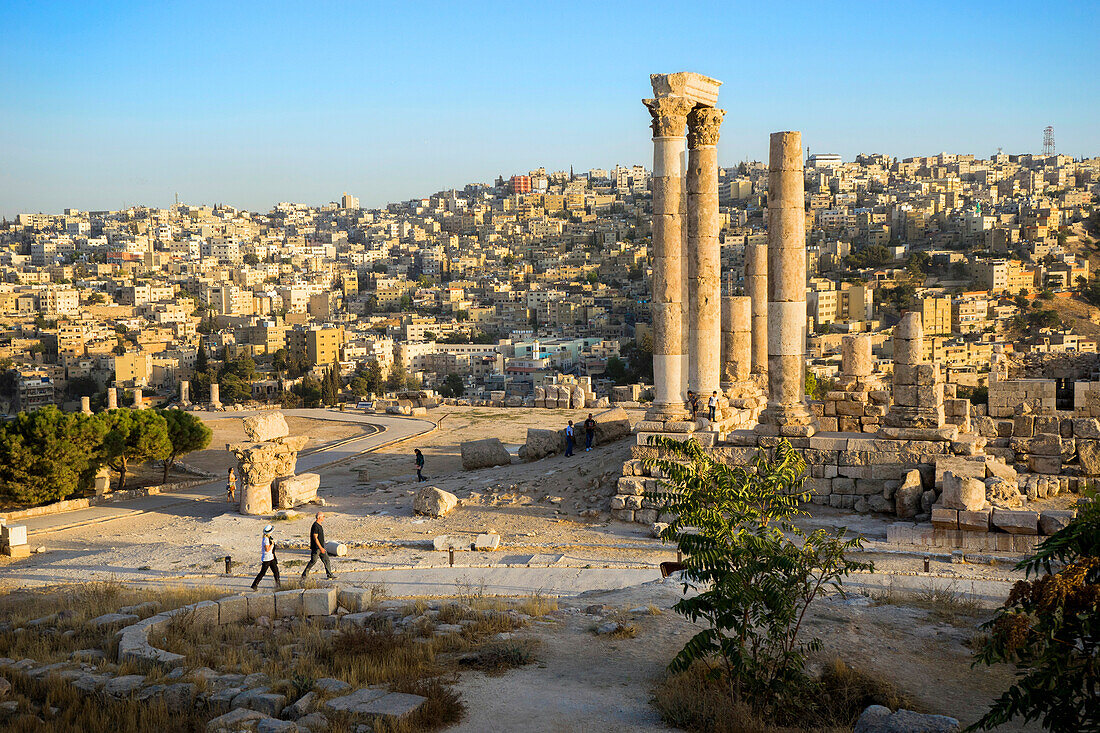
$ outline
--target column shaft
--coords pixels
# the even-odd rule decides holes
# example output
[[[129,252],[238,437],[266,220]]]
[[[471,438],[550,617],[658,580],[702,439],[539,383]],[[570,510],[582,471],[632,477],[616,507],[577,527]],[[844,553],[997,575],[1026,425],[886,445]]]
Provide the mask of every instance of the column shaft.
[[[761,420],[778,426],[781,434],[793,435],[807,430],[812,433],[811,418],[805,402],[806,266],[804,188],[801,141],[800,132],[778,132],[771,135],[769,170],[768,215],[768,352],[769,404]]]
[[[644,100],[652,115],[654,158],[652,184],[653,342],[654,386],[655,390],[653,417],[680,415],[683,411],[683,401],[680,391],[681,382],[682,324],[682,219],[680,211],[683,186],[680,163],[687,113],[692,106],[688,100],[677,97]]]
[[[768,305],[767,284],[768,244],[748,244],[745,249],[745,290],[751,301],[751,348],[753,373],[766,373],[768,365]]]
[[[719,236],[717,140],[724,111],[708,107],[698,107],[688,115],[687,228],[688,237],[689,335],[689,386],[705,398],[720,389],[721,353],[721,270]]]

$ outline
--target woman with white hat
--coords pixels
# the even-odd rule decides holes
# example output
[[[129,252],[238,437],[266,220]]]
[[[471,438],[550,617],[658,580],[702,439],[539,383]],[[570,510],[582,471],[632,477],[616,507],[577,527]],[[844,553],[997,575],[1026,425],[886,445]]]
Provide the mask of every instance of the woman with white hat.
[[[278,564],[275,554],[275,542],[272,535],[274,527],[268,523],[263,529],[263,536],[261,542],[261,568],[251,587],[254,592],[270,567],[275,583],[277,589],[280,585],[280,578]]]

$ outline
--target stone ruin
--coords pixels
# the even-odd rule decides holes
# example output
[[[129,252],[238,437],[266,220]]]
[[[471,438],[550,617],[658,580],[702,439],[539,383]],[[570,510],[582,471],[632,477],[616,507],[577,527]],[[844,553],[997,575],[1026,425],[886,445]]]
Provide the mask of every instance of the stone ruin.
[[[598,400],[592,388],[591,378],[587,376],[577,377],[570,375],[555,375],[550,383],[534,387],[534,399],[533,406],[552,409],[583,409],[596,407]]]
[[[238,474],[241,480],[240,509],[241,514],[257,515],[268,514],[275,508],[289,508],[313,501],[317,498],[320,476],[314,473],[295,474],[297,455],[309,440],[309,436],[289,436],[289,428],[281,412],[271,411],[257,414],[244,419],[244,429],[249,442],[232,444],[227,447],[238,459]]]
[[[786,438],[807,460],[807,488],[814,504],[897,517],[887,531],[888,542],[1024,553],[1072,519],[1074,510],[1043,502],[1064,492],[1076,492],[1100,472],[1100,382],[1074,381],[1072,413],[1057,412],[1059,383],[1051,379],[1009,379],[1004,354],[995,349],[991,367],[988,408],[959,398],[937,364],[925,362],[921,315],[906,312],[893,331],[893,379],[874,373],[870,337],[856,334],[842,340],[842,370],[837,385],[821,402],[810,403],[805,396],[806,328],[805,210],[801,134],[784,131],[771,135],[766,243],[745,249],[745,295],[718,299],[717,241],[713,215],[717,204],[714,152],[721,115],[714,107],[719,83],[695,73],[651,76],[656,99],[643,100],[652,115],[654,153],[653,194],[653,282],[654,404],[636,428],[636,442],[610,505],[614,518],[651,525],[663,519],[645,494],[656,489],[660,478],[644,462],[662,455],[650,440],[658,435],[679,439],[692,437],[720,461],[742,465]],[[718,389],[723,398],[715,423],[706,420],[706,397]],[[700,419],[691,421],[685,410],[688,388],[700,393]],[[687,171],[680,167],[687,126]]]

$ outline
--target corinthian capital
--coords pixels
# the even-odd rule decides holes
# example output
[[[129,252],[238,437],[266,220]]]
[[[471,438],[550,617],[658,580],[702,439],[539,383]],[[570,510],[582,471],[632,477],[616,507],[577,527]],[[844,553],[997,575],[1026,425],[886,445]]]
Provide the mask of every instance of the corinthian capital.
[[[688,127],[688,148],[694,148],[717,145],[720,133],[720,127],[726,110],[707,107],[697,107],[690,112],[687,119]]]
[[[649,110],[652,117],[651,125],[653,132],[653,137],[682,137],[688,114],[695,104],[686,98],[669,96],[653,99],[646,99],[642,101]]]

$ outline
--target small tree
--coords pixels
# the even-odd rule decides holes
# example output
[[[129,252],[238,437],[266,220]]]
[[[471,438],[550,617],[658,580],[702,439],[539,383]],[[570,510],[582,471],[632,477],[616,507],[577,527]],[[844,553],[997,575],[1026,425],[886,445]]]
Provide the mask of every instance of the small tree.
[[[118,491],[124,489],[127,470],[130,464],[168,458],[172,448],[168,435],[165,418],[153,410],[120,408],[103,414],[108,429],[103,439],[102,458],[105,463],[119,473]]]
[[[975,664],[1013,663],[1017,668],[1017,682],[996,700],[989,711],[968,730],[990,730],[1021,716],[1026,722],[1041,719],[1044,729],[1065,733],[1100,730],[1100,550],[1100,500],[1094,492],[1083,501],[1078,517],[1038,546],[1036,554],[1016,565],[1028,575],[1044,573],[1042,577],[1017,582],[1001,610],[982,627],[990,632],[988,640],[976,654]]]
[[[683,574],[684,588],[699,590],[697,595],[680,600],[673,609],[695,622],[702,621],[707,627],[689,641],[670,663],[671,671],[683,672],[699,661],[726,675],[731,702],[743,701],[760,712],[777,713],[788,709],[809,682],[804,670],[807,652],[820,649],[820,640],[800,641],[801,625],[808,607],[828,586],[838,587],[844,576],[872,565],[845,559],[845,551],[860,547],[860,538],[844,540],[845,528],[832,533],[822,529],[806,534],[791,522],[810,495],[803,488],[806,463],[785,439],[774,448],[774,458],[761,448],[748,466],[727,466],[706,453],[694,439],[682,442],[658,436],[650,441],[664,457],[645,461],[668,477],[660,482],[658,491],[647,495],[671,521],[660,537],[676,543],[685,556]]]
[[[168,455],[164,461],[163,481],[167,483],[170,470],[179,457],[191,452],[205,449],[211,441],[212,431],[197,417],[192,413],[181,410],[164,410],[157,412],[165,419],[168,439],[171,447]]]

